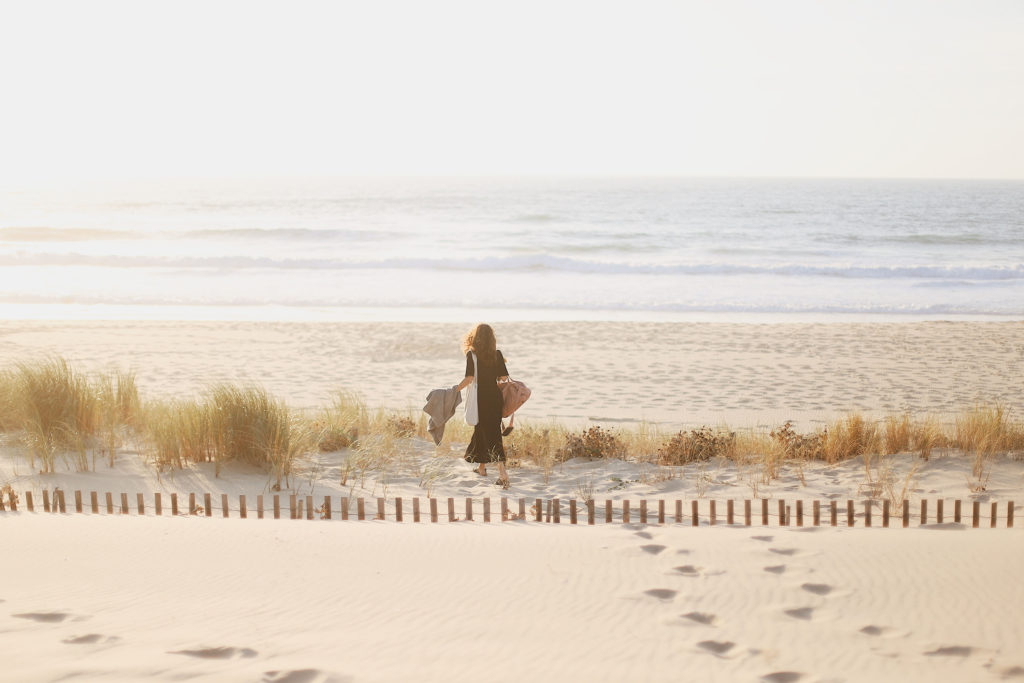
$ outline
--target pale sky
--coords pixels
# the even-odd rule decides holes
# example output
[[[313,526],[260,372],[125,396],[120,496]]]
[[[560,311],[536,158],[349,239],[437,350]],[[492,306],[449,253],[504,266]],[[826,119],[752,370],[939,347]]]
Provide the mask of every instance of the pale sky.
[[[23,1],[0,4],[0,182],[200,176],[411,174],[556,174],[1024,178],[1024,3],[1020,0],[860,0],[848,2],[769,0],[510,2],[429,0],[345,2]]]

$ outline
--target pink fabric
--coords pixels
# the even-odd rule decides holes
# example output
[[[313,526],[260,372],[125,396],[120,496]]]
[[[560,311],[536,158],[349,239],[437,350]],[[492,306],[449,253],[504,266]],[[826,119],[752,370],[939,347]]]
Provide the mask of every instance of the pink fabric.
[[[498,385],[502,393],[503,399],[503,417],[509,417],[522,405],[530,398],[532,392],[524,383],[516,380],[509,380]]]

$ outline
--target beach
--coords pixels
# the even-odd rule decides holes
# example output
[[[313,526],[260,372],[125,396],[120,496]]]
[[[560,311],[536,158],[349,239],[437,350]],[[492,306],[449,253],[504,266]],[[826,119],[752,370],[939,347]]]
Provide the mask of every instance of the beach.
[[[527,382],[535,392],[517,418],[518,430],[603,428],[618,434],[647,434],[630,457],[516,462],[506,491],[465,464],[458,428],[438,447],[422,435],[367,436],[357,447],[301,454],[279,492],[267,470],[241,463],[188,462],[182,468],[158,466],[143,438],[126,438],[112,458],[83,469],[60,457],[52,474],[34,470],[16,431],[0,436],[0,486],[17,495],[19,507],[0,512],[0,534],[10,555],[0,572],[0,629],[4,630],[5,676],[18,681],[94,680],[341,681],[581,679],[670,681],[681,679],[787,681],[919,681],[1006,680],[1024,676],[1018,571],[1024,551],[1008,508],[1024,506],[1024,457],[1016,450],[981,459],[943,446],[924,459],[914,452],[851,457],[836,463],[757,456],[717,457],[676,466],[659,464],[657,451],[675,430],[718,424],[761,435],[788,420],[811,432],[844,415],[935,417],[949,433],[967,409],[999,403],[1020,416],[1024,322],[855,323],[668,323],[567,322],[501,323],[496,328],[512,375]],[[85,372],[134,370],[143,401],[201,397],[214,383],[258,383],[305,414],[316,415],[341,388],[360,393],[368,406],[415,418],[427,391],[456,383],[462,377],[461,323],[103,322],[9,321],[0,324],[0,367],[58,354]],[[561,517],[536,519],[535,501],[557,501]],[[46,513],[40,503],[65,499],[65,514]],[[882,500],[893,503],[891,525],[882,529]],[[595,525],[586,524],[586,500],[595,505]],[[814,502],[822,505],[821,527],[811,521]],[[365,501],[367,519],[357,520],[356,500]],[[436,524],[428,514],[431,499],[441,509]],[[903,499],[908,500],[908,529],[900,521]],[[570,505],[580,505],[578,525],[570,523]],[[285,519],[271,519],[275,496]],[[507,522],[498,515],[502,498],[511,513]],[[750,526],[744,520],[745,500],[753,504]],[[838,504],[838,525],[830,524],[831,504]],[[293,496],[301,518],[288,520]]]
[[[807,431],[854,411],[878,418],[906,413],[918,418],[933,416],[944,421],[977,404],[1002,404],[1020,416],[1024,408],[1024,322],[946,322],[666,323],[568,321],[494,323],[511,375],[529,385],[534,393],[517,418],[529,421],[553,420],[573,425],[594,424],[636,426],[645,421],[671,429],[724,425],[738,429],[775,428],[789,420]],[[58,354],[87,371],[118,369],[135,371],[141,394],[150,398],[190,397],[219,382],[254,382],[296,407],[315,409],[330,403],[333,394],[342,389],[358,393],[369,406],[419,412],[429,390],[458,384],[465,370],[460,342],[471,323],[352,322],[347,323],[122,321],[101,322],[0,321],[0,366]]]

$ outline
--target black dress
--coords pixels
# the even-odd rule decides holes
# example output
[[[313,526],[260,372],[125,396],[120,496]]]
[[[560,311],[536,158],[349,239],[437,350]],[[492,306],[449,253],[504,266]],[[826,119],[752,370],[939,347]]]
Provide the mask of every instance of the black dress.
[[[466,461],[475,463],[506,462],[506,455],[502,443],[501,426],[503,399],[496,382],[497,377],[509,375],[500,349],[496,354],[496,362],[490,363],[485,362],[478,356],[478,368],[475,374],[471,352],[467,352],[466,376],[476,376],[478,385],[478,406],[479,420],[475,428],[465,456]]]

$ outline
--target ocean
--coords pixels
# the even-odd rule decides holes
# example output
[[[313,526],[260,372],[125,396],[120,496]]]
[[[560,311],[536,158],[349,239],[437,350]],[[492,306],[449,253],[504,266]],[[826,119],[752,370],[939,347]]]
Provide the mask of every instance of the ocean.
[[[680,320],[708,318],[759,320],[842,317],[899,319],[1024,318],[1024,181],[603,178],[378,179],[138,183],[58,191],[0,190],[0,316],[62,318],[382,320]]]

